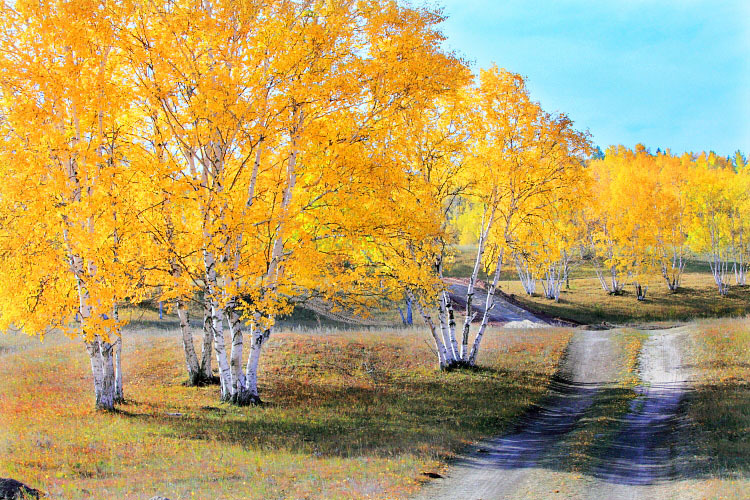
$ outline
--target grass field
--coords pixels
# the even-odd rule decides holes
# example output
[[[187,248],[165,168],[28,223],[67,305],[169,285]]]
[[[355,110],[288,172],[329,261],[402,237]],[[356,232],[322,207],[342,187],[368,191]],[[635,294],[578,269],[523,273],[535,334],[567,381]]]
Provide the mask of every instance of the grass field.
[[[104,498],[143,499],[159,493],[174,500],[193,498],[402,498],[417,489],[426,472],[437,471],[468,441],[502,432],[524,410],[543,395],[571,333],[564,330],[508,331],[490,330],[478,371],[437,372],[426,334],[420,330],[328,331],[313,333],[281,333],[272,338],[261,367],[263,407],[237,408],[218,403],[218,387],[189,388],[181,385],[185,377],[176,321],[159,322],[146,312],[126,331],[124,358],[126,404],[114,415],[94,411],[88,361],[81,342],[51,336],[43,342],[14,334],[0,336],[0,477],[13,477],[50,493],[53,498]]]
[[[261,364],[262,407],[238,408],[218,403],[218,387],[185,388],[184,362],[174,316],[159,320],[154,309],[132,309],[122,313],[133,320],[125,333],[124,367],[126,402],[115,415],[94,411],[89,363],[81,342],[52,335],[43,342],[16,334],[0,335],[0,477],[13,477],[61,499],[141,499],[160,494],[175,500],[195,499],[298,498],[405,498],[417,490],[428,472],[442,472],[453,455],[469,442],[506,431],[530,405],[542,398],[572,332],[568,329],[489,330],[477,371],[436,372],[434,356],[424,329],[366,329],[333,323],[308,312],[290,319],[271,340]],[[699,321],[691,342],[689,364],[696,380],[684,404],[684,425],[678,430],[684,466],[675,498],[741,498],[750,486],[750,319],[713,319]],[[545,312],[582,321],[639,324],[749,313],[750,289],[734,288],[726,299],[716,295],[710,274],[694,261],[686,274],[684,291],[671,295],[658,282],[649,290],[648,301],[638,303],[632,295],[607,296],[580,266],[560,303],[525,296],[513,272],[504,273],[503,290]],[[570,481],[590,470],[615,433],[632,397],[637,378],[637,357],[644,335],[625,330],[617,339],[624,369],[617,386],[605,391],[575,430],[563,441]],[[397,321],[392,310],[383,319]]]
[[[586,324],[599,324],[604,322],[614,324],[640,324],[650,322],[688,321],[698,318],[741,317],[750,314],[750,286],[740,287],[731,287],[728,297],[719,297],[708,263],[698,260],[689,261],[682,281],[683,287],[675,293],[669,291],[660,276],[653,277],[645,301],[637,301],[632,287],[627,288],[622,295],[612,296],[603,291],[596,276],[593,261],[577,261],[572,266],[569,290],[564,288],[558,303],[545,298],[540,283],[535,296],[529,296],[525,293],[514,268],[508,265],[501,275],[500,290],[512,295],[524,305],[552,316],[576,321]],[[464,277],[470,275],[475,248],[468,247],[457,247],[453,263],[446,275],[453,277]]]
[[[715,320],[700,322],[698,332],[693,338],[688,365],[693,371],[693,388],[683,405],[690,426],[682,431],[687,474],[695,478],[686,489],[692,492],[689,498],[746,498],[750,487],[750,319],[740,320]]]

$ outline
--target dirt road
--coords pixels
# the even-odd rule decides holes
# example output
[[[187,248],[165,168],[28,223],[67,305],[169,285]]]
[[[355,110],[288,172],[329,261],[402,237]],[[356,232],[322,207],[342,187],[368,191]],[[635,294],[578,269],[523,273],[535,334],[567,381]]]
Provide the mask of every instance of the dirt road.
[[[503,299],[499,294],[494,297],[495,307],[491,309],[489,316],[489,321],[493,323],[502,323],[505,327],[514,328],[514,327],[523,328],[549,326],[548,322],[530,312]],[[455,282],[451,282],[448,288],[451,298],[455,305],[463,312],[466,306],[466,297],[468,286],[465,284]],[[485,308],[487,293],[483,290],[476,288],[472,303],[472,310],[478,312],[480,319]]]
[[[687,376],[680,364],[680,340],[687,332],[686,328],[649,332],[639,357],[641,382],[637,389],[639,396],[632,401],[629,412],[620,424],[619,431],[593,470],[573,474],[559,464],[564,461],[560,444],[568,434],[582,424],[589,409],[602,391],[614,390],[622,371],[623,358],[614,339],[618,331],[578,331],[572,340],[558,377],[547,400],[536,410],[530,413],[520,422],[517,432],[478,444],[466,457],[456,462],[444,478],[435,480],[428,484],[417,498],[427,500],[469,499],[480,500],[523,498],[635,499],[659,498],[658,488],[670,478],[673,471],[669,437],[671,425],[686,387]]]
[[[595,482],[587,488],[586,498],[593,500],[604,498],[615,500],[641,498],[646,499],[659,498],[658,489],[675,474],[671,445],[672,427],[688,384],[688,373],[682,366],[680,348],[684,336],[689,335],[686,327],[661,331],[654,331],[644,345],[640,358],[640,376],[642,384],[636,389],[641,395],[632,402],[630,412],[623,423],[621,431],[609,449],[608,457],[594,471]]]

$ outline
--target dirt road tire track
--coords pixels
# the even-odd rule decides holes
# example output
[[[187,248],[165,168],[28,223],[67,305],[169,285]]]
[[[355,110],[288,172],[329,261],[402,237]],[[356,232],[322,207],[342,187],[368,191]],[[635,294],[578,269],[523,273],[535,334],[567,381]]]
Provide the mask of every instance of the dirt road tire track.
[[[524,498],[524,486],[536,480],[539,469],[551,461],[545,455],[573,429],[601,390],[615,386],[619,371],[617,349],[613,337],[617,331],[578,331],[573,338],[549,396],[537,411],[530,412],[519,424],[518,432],[479,443],[466,457],[457,461],[444,478],[430,482],[417,498],[439,500],[457,499],[486,500],[513,498]],[[642,499],[659,497],[657,489],[672,478],[671,426],[688,385],[688,375],[682,367],[681,343],[691,327],[681,327],[672,330],[650,331],[639,358],[641,383],[637,390],[640,394],[633,402],[614,441],[593,470],[581,476],[579,486],[570,490],[577,492],[570,498],[599,499]]]
[[[526,477],[546,450],[573,428],[578,420],[593,403],[597,393],[617,378],[616,365],[613,358],[615,351],[610,333],[606,331],[579,331],[574,335],[549,395],[543,403],[522,420],[519,432],[479,443],[470,454],[456,463],[445,478],[434,481],[423,490],[418,499],[445,500],[465,499],[484,500],[507,498]]]

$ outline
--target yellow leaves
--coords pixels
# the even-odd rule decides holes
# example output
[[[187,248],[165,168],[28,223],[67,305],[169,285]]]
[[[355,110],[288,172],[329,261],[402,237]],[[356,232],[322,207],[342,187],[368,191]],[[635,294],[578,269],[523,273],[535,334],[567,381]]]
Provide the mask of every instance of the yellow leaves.
[[[641,281],[650,273],[654,266],[658,231],[657,216],[660,212],[660,191],[658,167],[653,157],[644,150],[634,153],[624,148],[609,148],[604,159],[592,161],[590,165],[594,179],[593,192],[595,200],[593,218],[597,221],[594,236],[598,252],[606,268],[613,268],[625,275],[631,274],[640,275]]]
[[[681,274],[681,264],[689,246],[698,253],[713,252],[727,259],[733,254],[739,259],[749,251],[740,244],[740,239],[747,230],[743,228],[743,200],[747,200],[746,180],[728,161],[711,154],[672,156],[669,152],[653,155],[640,144],[634,152],[621,146],[608,148],[605,159],[592,161],[590,167],[594,183],[593,191],[595,203],[590,212],[597,222],[594,237],[599,253],[606,265],[644,282],[660,267],[664,274],[671,270]]]

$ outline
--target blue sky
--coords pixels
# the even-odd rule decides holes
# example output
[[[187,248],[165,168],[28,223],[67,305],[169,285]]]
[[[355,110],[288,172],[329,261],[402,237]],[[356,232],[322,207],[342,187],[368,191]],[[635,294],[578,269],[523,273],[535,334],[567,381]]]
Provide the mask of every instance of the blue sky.
[[[607,145],[620,143],[631,147],[640,141],[651,148],[671,148],[672,152],[712,150],[725,156],[740,148],[746,155],[750,152],[750,0],[504,0],[490,1],[468,0],[431,0],[427,4],[442,6],[449,17],[442,27],[449,47],[474,63],[474,71],[493,63],[526,76],[533,97],[548,110],[568,113],[579,129],[590,129],[596,144],[604,149]]]

